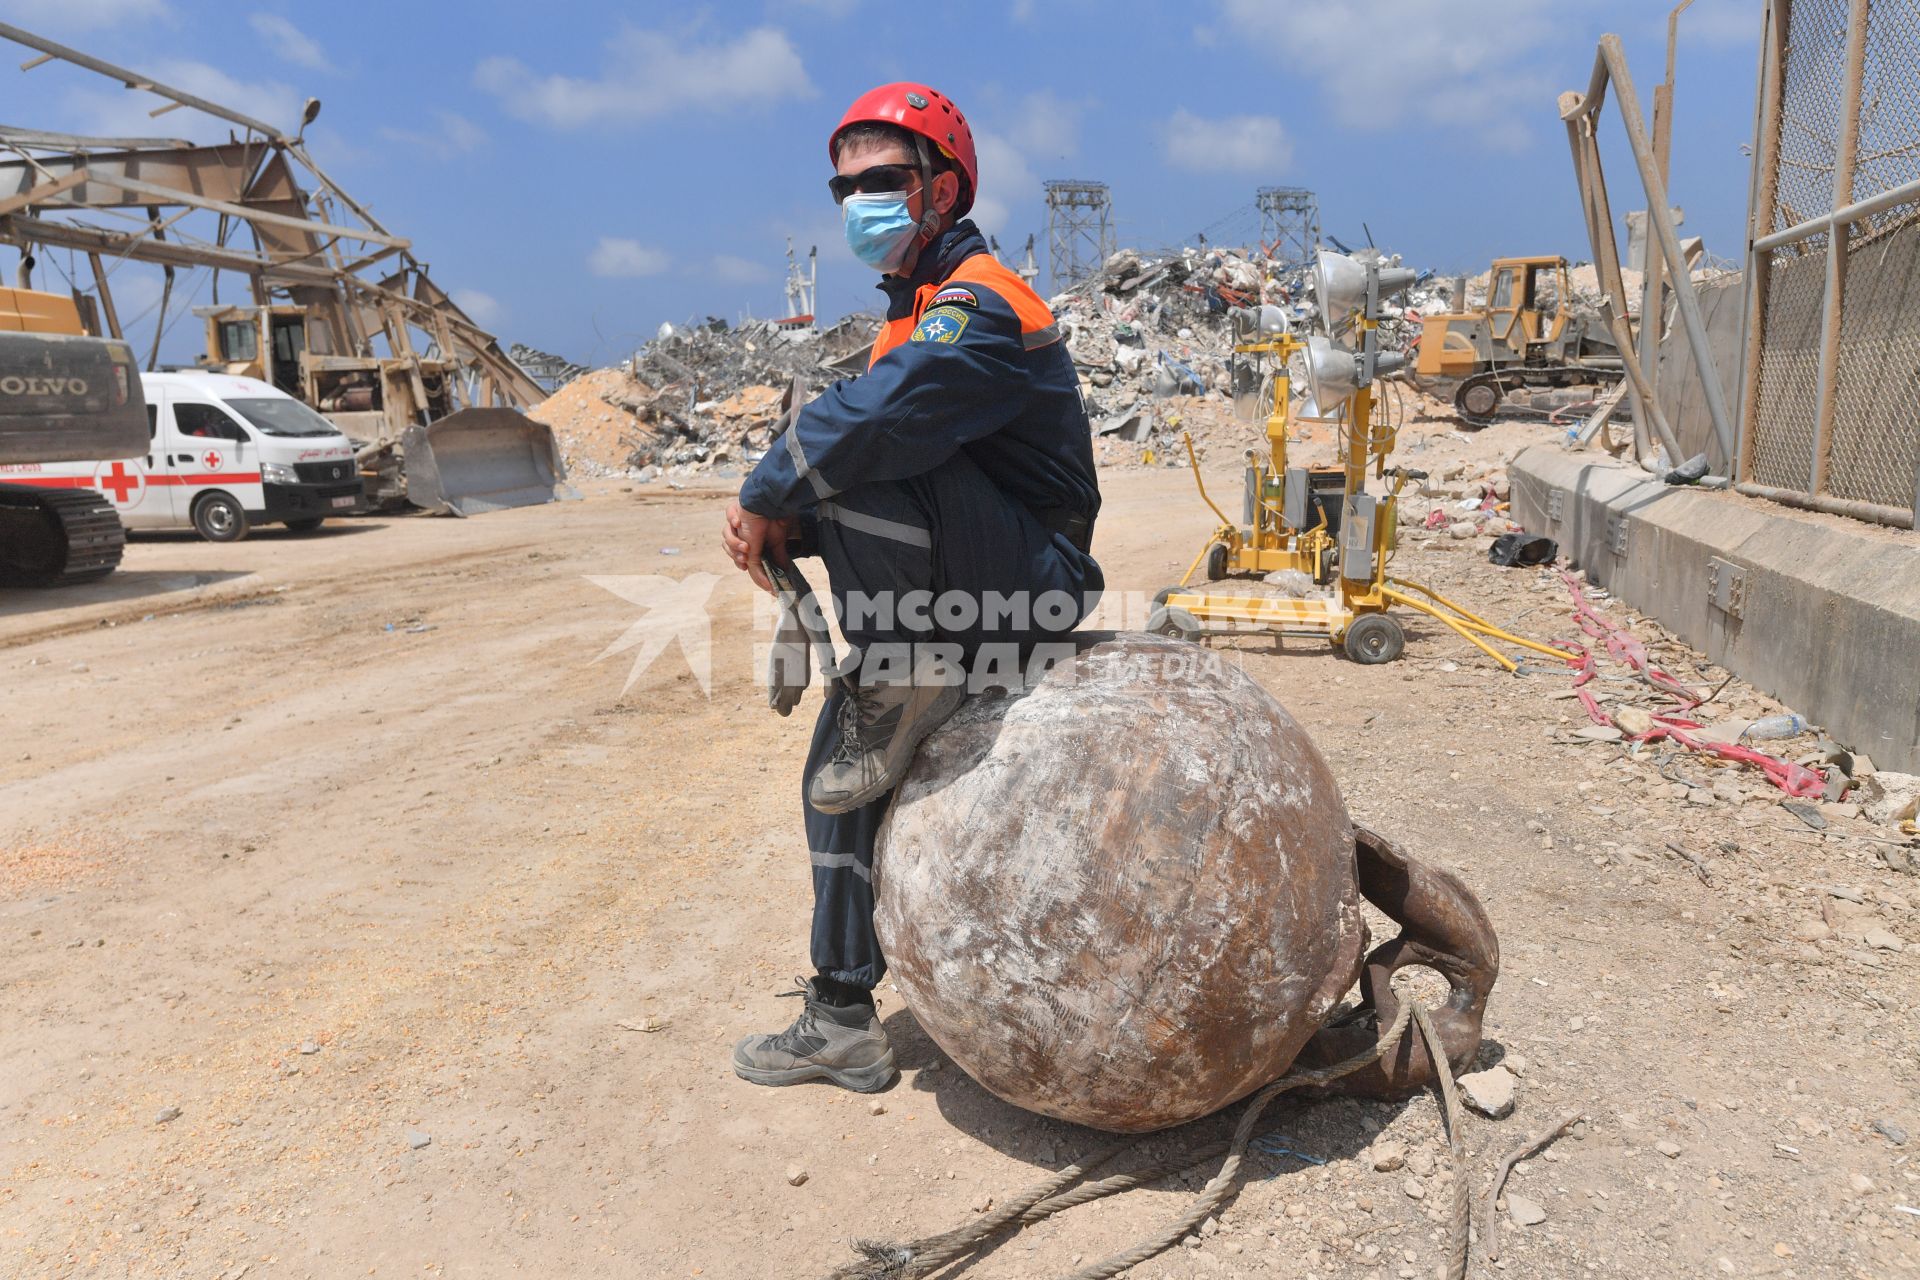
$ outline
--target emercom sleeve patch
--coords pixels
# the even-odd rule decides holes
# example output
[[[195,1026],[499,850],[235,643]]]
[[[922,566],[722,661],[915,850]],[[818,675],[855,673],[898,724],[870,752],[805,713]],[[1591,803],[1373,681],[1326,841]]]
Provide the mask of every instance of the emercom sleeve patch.
[[[947,286],[940,290],[929,302],[929,308],[945,305],[959,305],[973,307],[978,307],[978,298],[972,290],[962,286]]]
[[[958,342],[972,317],[968,312],[953,306],[943,306],[927,310],[910,336],[909,341],[914,342],[930,341],[950,344]]]

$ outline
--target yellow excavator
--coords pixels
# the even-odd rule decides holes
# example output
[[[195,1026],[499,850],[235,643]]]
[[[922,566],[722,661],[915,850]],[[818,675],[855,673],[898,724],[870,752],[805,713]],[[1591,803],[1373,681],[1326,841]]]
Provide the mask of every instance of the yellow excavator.
[[[46,464],[89,460],[105,462],[143,456],[150,446],[147,413],[137,364],[129,344],[89,332],[79,306],[70,297],[24,289],[0,288],[0,587],[59,586],[96,579],[117,569],[125,547],[125,527],[96,479],[46,473]]]

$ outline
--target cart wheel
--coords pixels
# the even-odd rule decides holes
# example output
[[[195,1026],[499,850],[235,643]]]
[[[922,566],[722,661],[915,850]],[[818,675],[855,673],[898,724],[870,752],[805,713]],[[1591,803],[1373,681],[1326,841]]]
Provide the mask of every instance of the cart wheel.
[[[1153,606],[1157,608],[1164,605],[1171,594],[1182,589],[1178,584],[1161,588],[1154,596],[1151,602]]]
[[[1385,614],[1372,613],[1358,616],[1347,627],[1342,642],[1343,648],[1350,659],[1362,665],[1376,665],[1390,662],[1400,657],[1404,649],[1405,635],[1401,625]]]
[[[1190,641],[1197,640],[1203,630],[1189,611],[1180,607],[1169,607],[1161,603],[1150,613],[1147,624],[1147,630],[1152,633]]]
[[[1229,548],[1224,542],[1214,542],[1208,549],[1205,560],[1205,569],[1207,580],[1216,582],[1224,579],[1227,575]]]

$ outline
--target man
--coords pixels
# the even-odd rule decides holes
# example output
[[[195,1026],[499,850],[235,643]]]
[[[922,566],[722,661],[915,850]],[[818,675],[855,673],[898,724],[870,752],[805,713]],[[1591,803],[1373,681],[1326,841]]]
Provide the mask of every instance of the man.
[[[957,708],[965,695],[949,658],[974,669],[1030,654],[1036,645],[1077,625],[1104,585],[1089,549],[1099,498],[1088,425],[1071,359],[1044,301],[989,254],[981,233],[965,217],[978,187],[977,154],[966,118],[946,97],[924,85],[897,82],[872,90],[854,102],[828,141],[836,173],[830,183],[853,253],[881,273],[888,317],[864,377],[837,383],[803,409],[746,480],[727,514],[723,542],[734,563],[770,590],[766,559],[784,565],[790,552],[821,556],[843,633],[852,646],[817,720],[805,773],[805,817],[815,891],[811,950],[816,976],[803,984],[804,1011],[786,1032],[743,1038],[733,1053],[736,1073],[770,1086],[823,1078],[861,1092],[886,1087],[895,1068],[871,995],[886,966],[873,930],[872,854],[886,806],[919,741]]]

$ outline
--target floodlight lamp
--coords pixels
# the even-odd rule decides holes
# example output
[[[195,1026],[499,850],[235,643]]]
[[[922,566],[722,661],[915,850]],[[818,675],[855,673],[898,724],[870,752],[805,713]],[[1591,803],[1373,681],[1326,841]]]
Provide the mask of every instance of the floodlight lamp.
[[[1352,257],[1321,248],[1313,273],[1313,291],[1323,319],[1330,330],[1339,322],[1364,305],[1366,294],[1366,268]]]
[[[1313,400],[1321,406],[1337,403],[1352,394],[1360,386],[1358,362],[1353,353],[1337,348],[1329,338],[1315,335],[1308,340],[1306,358],[1309,390]]]
[[[1324,406],[1344,399],[1362,387],[1364,376],[1364,363],[1362,357],[1341,348],[1325,337],[1315,336],[1308,340],[1306,355],[1308,382],[1313,400]],[[1374,359],[1374,378],[1386,377],[1404,368],[1407,358],[1403,353],[1378,353]]]

